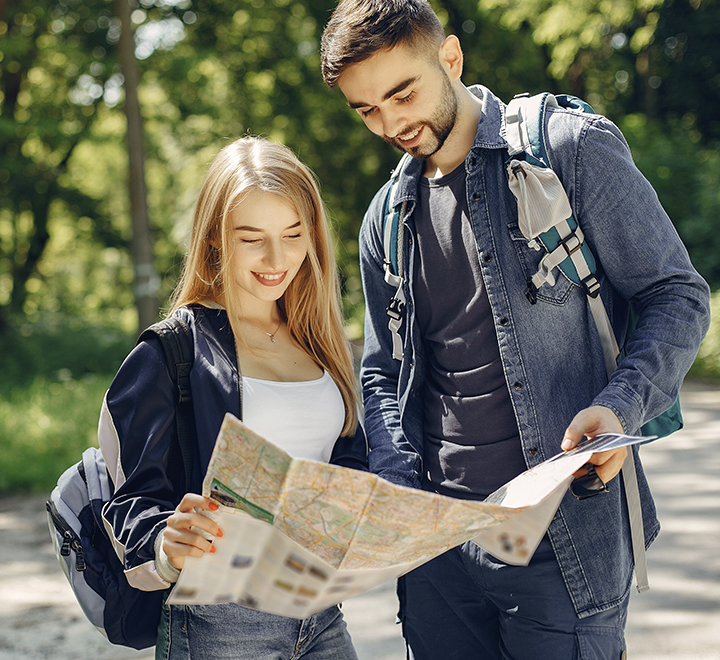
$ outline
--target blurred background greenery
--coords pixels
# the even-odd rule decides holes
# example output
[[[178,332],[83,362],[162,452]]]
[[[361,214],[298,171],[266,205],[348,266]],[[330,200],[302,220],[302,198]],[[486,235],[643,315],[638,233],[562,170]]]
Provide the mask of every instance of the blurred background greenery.
[[[162,312],[178,275],[195,199],[206,165],[227,140],[249,132],[287,143],[318,173],[336,234],[348,329],[352,338],[361,339],[363,303],[357,263],[357,232],[365,208],[398,159],[398,153],[368,133],[337,91],[326,90],[319,73],[319,38],[335,0],[129,0],[99,0],[0,0],[0,492],[43,490],[92,443],[103,393],[142,325],[153,320],[136,305],[143,294]],[[449,32],[459,35],[466,57],[464,83],[484,83],[506,101],[521,91],[569,92],[584,98],[623,128],[638,165],[657,190],[699,270],[717,293],[720,281],[720,2],[709,0],[431,0]],[[128,173],[134,148],[143,150],[139,188],[145,201],[152,270],[144,272],[136,244],[144,216],[129,200]],[[720,378],[720,329],[716,320],[692,372],[698,376]],[[141,139],[126,140],[136,90],[143,122]],[[123,25],[131,26],[134,38],[123,51]],[[713,294],[714,319],[719,318],[720,293]]]

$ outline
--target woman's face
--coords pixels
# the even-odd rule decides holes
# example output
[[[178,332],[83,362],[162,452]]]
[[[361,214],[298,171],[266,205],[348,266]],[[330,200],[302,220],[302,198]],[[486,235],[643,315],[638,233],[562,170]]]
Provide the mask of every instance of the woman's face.
[[[268,302],[275,302],[282,296],[296,275],[307,255],[308,237],[293,206],[277,195],[253,189],[230,213],[229,219],[232,230],[230,270],[238,287],[241,307],[247,312]]]

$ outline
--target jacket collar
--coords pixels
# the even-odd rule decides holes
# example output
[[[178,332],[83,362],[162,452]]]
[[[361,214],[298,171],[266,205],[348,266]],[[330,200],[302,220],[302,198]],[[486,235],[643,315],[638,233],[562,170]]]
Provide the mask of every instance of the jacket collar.
[[[505,105],[487,88],[481,85],[473,85],[467,89],[482,101],[482,110],[475,138],[468,156],[473,152],[480,149],[498,149],[507,148],[507,143],[503,135],[501,135]],[[417,186],[419,179],[422,174],[423,164],[419,159],[411,158],[406,163],[399,175],[396,203],[416,200],[417,195]]]

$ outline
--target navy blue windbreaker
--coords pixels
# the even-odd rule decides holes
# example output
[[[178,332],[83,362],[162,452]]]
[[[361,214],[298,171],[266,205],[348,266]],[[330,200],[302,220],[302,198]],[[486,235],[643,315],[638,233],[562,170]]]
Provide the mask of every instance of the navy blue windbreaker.
[[[182,483],[173,484],[166,469],[175,427],[176,390],[167,369],[162,347],[156,338],[140,343],[123,362],[105,397],[99,423],[99,442],[116,489],[113,497],[103,510],[103,519],[119,557],[124,561],[127,577],[132,586],[145,590],[163,589],[170,585],[156,572],[154,544],[156,538],[185,492],[201,493],[202,483],[222,420],[228,411],[241,419],[241,379],[238,369],[234,337],[225,310],[194,305],[174,313],[190,324],[194,339],[194,363],[190,374],[193,408],[191,430],[194,453],[192,481],[188,486],[184,485],[184,476],[175,475]],[[367,470],[367,447],[363,429],[359,424],[355,435],[337,439],[330,463],[357,469]]]

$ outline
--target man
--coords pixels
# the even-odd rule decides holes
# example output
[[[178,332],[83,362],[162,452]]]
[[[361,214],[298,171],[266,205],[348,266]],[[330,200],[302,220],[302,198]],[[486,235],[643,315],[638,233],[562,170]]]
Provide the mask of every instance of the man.
[[[588,243],[599,261],[600,294],[622,346],[631,301],[641,318],[626,348],[626,355],[608,382],[600,343],[584,290],[562,277],[538,290],[535,305],[525,297],[526,284],[543,254],[518,231],[518,210],[504,171],[508,145],[500,132],[504,106],[487,88],[462,85],[463,57],[458,38],[446,35],[426,0],[341,0],[325,29],[321,47],[323,76],[329,87],[337,86],[373,133],[414,157],[399,177],[396,201],[404,202],[402,260],[405,272],[401,359],[395,359],[386,308],[396,289],[384,281],[382,228],[388,185],[383,187],[369,206],[360,234],[361,265],[366,303],[365,346],[361,373],[371,469],[392,482],[461,498],[482,499],[522,471],[603,431],[633,433],[672,404],[709,324],[708,291],[647,181],[636,170],[621,132],[604,117],[561,110],[550,111],[547,127],[549,153]],[[470,542],[451,550],[405,576],[398,584],[401,619],[410,657],[420,660],[491,658],[538,660],[624,658],[624,631],[633,564],[627,506],[618,475],[627,453],[625,449],[593,455],[592,462],[609,491],[580,501],[568,493],[528,568],[505,565]],[[635,450],[646,545],[659,531],[652,499]]]

